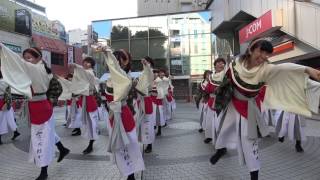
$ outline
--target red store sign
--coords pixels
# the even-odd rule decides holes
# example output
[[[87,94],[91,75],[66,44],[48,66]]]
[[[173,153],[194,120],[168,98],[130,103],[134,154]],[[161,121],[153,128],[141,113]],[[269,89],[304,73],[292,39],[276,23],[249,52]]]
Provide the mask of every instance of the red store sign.
[[[239,38],[240,44],[251,40],[258,36],[273,30],[278,29],[281,27],[282,23],[282,15],[281,11],[275,12],[271,10],[270,10],[260,17],[243,28],[239,31]]]

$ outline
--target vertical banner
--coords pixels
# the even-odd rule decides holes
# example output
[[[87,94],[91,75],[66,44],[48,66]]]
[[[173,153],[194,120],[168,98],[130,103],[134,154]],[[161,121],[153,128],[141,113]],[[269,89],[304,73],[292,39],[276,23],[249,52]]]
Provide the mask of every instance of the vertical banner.
[[[51,52],[44,50],[42,50],[42,56],[43,60],[44,60],[49,68],[51,68]]]
[[[74,48],[75,47],[72,46],[68,47],[68,64],[74,63]]]

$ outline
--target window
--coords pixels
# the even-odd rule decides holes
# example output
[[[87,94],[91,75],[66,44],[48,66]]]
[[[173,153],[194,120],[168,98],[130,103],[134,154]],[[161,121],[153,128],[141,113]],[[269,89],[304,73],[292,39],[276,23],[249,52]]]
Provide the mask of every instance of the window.
[[[55,53],[51,52],[51,64],[57,65],[64,66],[64,55],[62,54]]]
[[[179,35],[180,31],[178,30],[173,30],[172,32],[172,36],[176,36]]]
[[[198,54],[198,47],[196,43],[194,46],[194,53],[197,54]]]
[[[174,42],[173,45],[174,48],[180,48],[180,42]]]
[[[198,35],[197,30],[194,30],[194,38],[197,39]]]

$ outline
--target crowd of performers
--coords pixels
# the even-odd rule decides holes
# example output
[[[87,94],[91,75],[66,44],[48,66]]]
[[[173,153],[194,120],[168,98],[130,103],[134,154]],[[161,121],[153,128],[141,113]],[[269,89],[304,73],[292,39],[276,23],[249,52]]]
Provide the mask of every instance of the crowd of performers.
[[[31,136],[30,142],[29,157],[30,162],[34,162],[37,167],[41,168],[40,174],[35,180],[43,180],[48,178],[48,167],[54,158],[56,146],[59,151],[58,162],[62,161],[72,150],[64,146],[55,130],[55,121],[53,107],[58,105],[58,102],[65,102],[66,110],[64,127],[73,129],[71,136],[82,136],[88,140],[88,145],[83,151],[84,156],[94,151],[94,143],[99,137],[99,121],[106,124],[109,138],[107,147],[107,151],[111,154],[122,176],[126,176],[130,180],[135,179],[135,173],[145,169],[142,153],[151,153],[153,144],[156,136],[161,136],[161,129],[166,126],[168,121],[172,119],[176,108],[171,80],[171,76],[164,70],[154,69],[154,63],[151,57],[146,56],[141,61],[143,68],[140,76],[136,78],[130,77],[131,63],[131,54],[122,49],[114,51],[109,47],[99,46],[95,49],[104,55],[103,63],[110,73],[110,77],[103,83],[95,76],[94,68],[96,61],[90,57],[83,58],[82,65],[70,64],[68,68],[70,73],[65,77],[55,76],[43,60],[41,51],[37,48],[29,48],[23,51],[23,56],[21,57],[0,43],[0,57],[1,61],[0,86],[0,144],[2,143],[1,135],[13,132],[12,140],[18,138],[20,134],[17,129],[16,120],[28,122]]]
[[[264,137],[270,137],[269,132],[269,126],[273,126],[277,137],[280,142],[283,142],[286,136],[295,143],[296,152],[300,153],[304,151],[301,144],[306,138],[303,130],[305,126],[304,117],[310,117],[312,113],[319,113],[320,89],[320,71],[312,68],[290,63],[286,63],[275,65],[268,62],[268,58],[273,52],[273,47],[271,43],[264,39],[256,39],[250,43],[245,53],[228,64],[223,58],[216,59],[214,63],[214,72],[208,70],[204,72],[203,79],[198,88],[200,92],[196,100],[200,115],[200,134],[204,131],[205,143],[212,143],[215,153],[210,159],[211,164],[214,165],[226,154],[228,149],[236,149],[238,153],[239,159],[241,165],[246,165],[250,173],[251,180],[257,180],[260,168],[259,149],[258,145],[260,140]]]
[[[12,141],[18,138],[20,134],[17,129],[16,119],[23,120],[29,123],[31,137],[30,141],[29,160],[42,170],[36,180],[46,180],[48,176],[47,168],[54,158],[55,145],[59,151],[58,163],[72,151],[63,145],[55,130],[55,120],[53,110],[58,101],[65,101],[66,108],[65,127],[74,129],[71,136],[77,136],[81,135],[88,140],[88,145],[83,151],[84,156],[94,151],[94,143],[99,137],[99,120],[106,124],[109,137],[107,151],[111,154],[121,174],[129,179],[135,179],[135,173],[145,169],[142,153],[151,153],[155,137],[162,135],[162,129],[173,116],[176,106],[173,97],[173,88],[170,76],[163,70],[155,70],[153,60],[147,56],[141,60],[143,68],[141,75],[137,78],[130,77],[131,63],[131,54],[122,49],[114,51],[108,47],[102,45],[95,49],[105,56],[103,63],[110,72],[110,76],[106,82],[100,83],[94,72],[95,60],[89,56],[83,59],[82,65],[74,64],[69,65],[69,73],[65,78],[54,75],[42,59],[41,51],[36,48],[27,48],[21,57],[0,43],[1,72],[0,81],[0,135],[13,131]],[[228,64],[223,58],[215,59],[214,66],[214,72],[205,70],[203,80],[199,85],[200,94],[197,105],[200,113],[200,132],[204,132],[204,143],[212,143],[216,153],[209,160],[214,165],[231,149],[237,149],[240,163],[247,166],[252,180],[257,180],[260,168],[259,150],[258,145],[260,139],[269,135],[269,126],[274,126],[276,134],[282,143],[286,137],[295,141],[296,152],[303,152],[301,141],[306,139],[303,130],[305,124],[304,117],[310,117],[312,113],[319,113],[320,83],[320,71],[312,68],[290,63],[275,65],[268,63],[268,57],[273,53],[273,46],[269,41],[262,39],[257,39],[249,43],[246,53]],[[145,148],[141,150],[141,143]]]

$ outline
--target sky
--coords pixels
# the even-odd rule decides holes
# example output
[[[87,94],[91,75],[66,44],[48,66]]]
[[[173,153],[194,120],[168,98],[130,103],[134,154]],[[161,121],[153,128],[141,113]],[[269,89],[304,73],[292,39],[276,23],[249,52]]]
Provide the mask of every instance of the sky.
[[[110,19],[117,18],[129,17],[133,17],[137,16],[137,0],[30,0],[42,6],[46,7],[47,15],[50,20],[59,20],[65,27],[67,31],[71,29],[76,29],[78,28],[83,29],[87,29],[87,25],[91,24],[91,21],[96,20]]]

